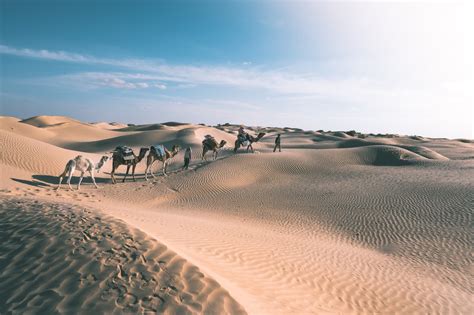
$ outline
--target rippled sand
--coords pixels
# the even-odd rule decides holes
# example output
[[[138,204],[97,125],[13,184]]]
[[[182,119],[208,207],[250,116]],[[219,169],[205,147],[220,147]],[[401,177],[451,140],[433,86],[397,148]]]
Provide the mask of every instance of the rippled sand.
[[[135,126],[122,129],[104,123],[91,125],[63,118],[39,117],[23,123],[13,118],[2,118],[0,136],[7,149],[0,153],[3,198],[34,199],[39,207],[52,207],[59,203],[99,210],[109,220],[124,220],[111,230],[128,229],[148,240],[140,247],[142,251],[166,245],[191,267],[178,269],[178,291],[190,294],[202,308],[186,305],[188,310],[200,313],[206,308],[232,313],[243,311],[254,314],[323,313],[439,313],[472,314],[471,220],[474,201],[474,143],[470,140],[431,139],[422,137],[353,135],[342,132],[305,132],[298,129],[264,128],[268,134],[255,146],[256,154],[233,154],[230,147],[235,139],[236,126],[209,127],[181,124]],[[168,177],[160,176],[147,182],[143,179],[144,161],[137,168],[137,181],[110,185],[110,163],[98,177],[99,191],[85,179],[80,191],[52,190],[66,161],[79,153],[96,159],[117,145],[124,144],[137,148],[155,143],[176,144],[193,147],[195,158],[189,171],[181,171],[182,153],[173,160]],[[230,144],[216,161],[199,161],[200,142],[207,133]],[[196,273],[214,290],[191,294],[187,282]],[[283,153],[271,153],[272,143],[276,132],[282,132]],[[30,220],[36,222],[55,222],[49,216],[37,214]],[[39,293],[33,290],[26,300],[33,300]],[[83,305],[100,297],[84,297]],[[11,284],[13,291],[21,292],[25,288]],[[130,269],[138,262],[127,258]],[[131,290],[137,301],[143,297]],[[97,292],[102,292],[108,287],[103,285]],[[116,239],[117,246],[125,242]],[[126,306],[115,304],[119,310]],[[256,133],[263,128],[252,128]]]

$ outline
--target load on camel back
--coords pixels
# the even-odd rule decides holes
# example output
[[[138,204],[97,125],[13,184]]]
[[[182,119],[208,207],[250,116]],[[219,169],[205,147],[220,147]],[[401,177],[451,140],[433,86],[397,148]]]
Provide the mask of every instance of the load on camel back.
[[[156,156],[162,158],[166,156],[165,148],[164,145],[160,144],[157,144],[150,147],[150,152],[156,154]]]
[[[245,132],[238,135],[238,140],[244,148],[250,144],[249,135],[247,132]]]
[[[117,146],[114,151],[114,153],[120,154],[124,161],[133,160],[135,156],[132,149],[130,147],[124,146]]]

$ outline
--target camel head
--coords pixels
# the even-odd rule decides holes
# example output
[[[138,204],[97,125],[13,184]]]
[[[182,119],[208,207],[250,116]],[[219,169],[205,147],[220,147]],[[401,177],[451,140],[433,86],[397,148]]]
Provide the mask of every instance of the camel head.
[[[257,137],[256,136],[255,142],[259,141],[260,139],[264,137],[266,133],[262,132],[260,132]]]
[[[100,171],[100,170],[107,161],[108,161],[109,157],[110,156],[102,156],[99,162],[97,163],[95,168],[98,174]]]
[[[140,149],[138,157],[138,162],[142,160],[144,157],[146,153],[149,149],[148,147],[144,147],[140,148]]]
[[[172,156],[176,155],[180,150],[180,146],[178,145],[173,145],[172,150],[171,149]]]
[[[222,140],[219,145],[219,149],[220,148],[224,147],[227,143],[227,141],[223,140]]]

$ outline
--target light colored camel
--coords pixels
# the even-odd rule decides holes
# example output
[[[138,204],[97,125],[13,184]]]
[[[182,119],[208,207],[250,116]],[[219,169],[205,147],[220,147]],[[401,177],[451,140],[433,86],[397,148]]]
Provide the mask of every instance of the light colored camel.
[[[111,174],[112,183],[116,185],[115,173],[116,169],[121,165],[126,165],[127,167],[126,173],[122,181],[123,182],[125,182],[125,180],[128,175],[131,166],[132,168],[132,175],[133,181],[136,181],[135,176],[135,169],[137,164],[143,159],[145,155],[148,150],[148,148],[141,148],[138,156],[137,157],[133,151],[133,154],[134,158],[129,160],[125,160],[120,150],[117,150],[113,151],[113,157],[112,155],[113,162]]]
[[[65,168],[64,172],[59,176],[59,182],[56,190],[59,190],[62,182],[65,176],[68,175],[67,183],[70,189],[73,189],[70,183],[74,172],[77,171],[81,172],[80,178],[77,187],[78,191],[79,189],[85,172],[89,172],[91,178],[95,187],[98,188],[98,187],[95,181],[94,175],[94,171],[99,172],[101,168],[109,158],[108,156],[102,156],[99,162],[96,164],[90,159],[80,155],[75,158],[68,161]]]
[[[223,139],[219,144],[215,139],[215,138],[209,136],[205,136],[207,137],[202,141],[203,150],[202,148],[202,160],[206,160],[205,156],[208,151],[212,151],[214,160],[217,159],[218,151],[223,147],[224,147],[227,142]]]
[[[179,152],[180,148],[178,145],[173,145],[172,150],[170,151],[165,148],[164,149],[165,153],[163,156],[158,154],[155,149],[151,149],[154,147],[150,147],[150,153],[148,154],[147,161],[147,166],[145,172],[145,179],[148,180],[148,171],[152,176],[154,179],[155,177],[151,169],[154,162],[158,160],[162,162],[163,166],[162,167],[162,171],[164,176],[167,176],[166,172],[169,161]]]

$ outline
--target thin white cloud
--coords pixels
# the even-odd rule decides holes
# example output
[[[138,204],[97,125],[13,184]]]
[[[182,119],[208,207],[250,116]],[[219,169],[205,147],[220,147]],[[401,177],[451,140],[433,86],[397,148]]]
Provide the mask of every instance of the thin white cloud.
[[[89,56],[85,56],[80,54],[70,53],[62,51],[36,50],[29,49],[25,48],[23,49],[19,49],[11,47],[4,45],[0,45],[0,53],[5,54],[32,58],[53,60],[60,61],[82,63],[100,63],[94,58]]]
[[[69,74],[42,80],[43,81],[49,81],[49,83],[61,82],[67,84],[72,84],[80,87],[87,88],[109,87],[123,89],[146,89],[153,88],[163,90],[167,88],[165,84],[157,80],[156,77],[138,74],[118,73],[90,72],[84,72],[82,73]]]
[[[180,84],[225,86],[248,89],[263,89],[278,93],[289,94],[336,94],[343,90],[362,94],[379,93],[366,79],[360,79],[328,80],[313,76],[279,70],[263,70],[257,67],[250,68],[248,64],[243,68],[234,67],[212,66],[168,65],[150,60],[136,59],[110,59],[59,51],[23,49],[0,45],[0,53],[22,57],[52,60],[65,62],[106,65],[129,70],[142,72],[137,74],[128,74],[128,80],[135,80],[169,82]],[[138,88],[141,86],[133,82],[119,82],[109,81],[105,78],[101,80],[104,86],[108,83],[115,87]],[[164,87],[163,83],[155,83],[151,85],[160,88]],[[94,73],[95,79],[98,80],[99,73]],[[113,74],[101,73],[105,77]],[[125,80],[123,73],[119,79]],[[91,74],[87,73],[80,76],[86,76]]]

